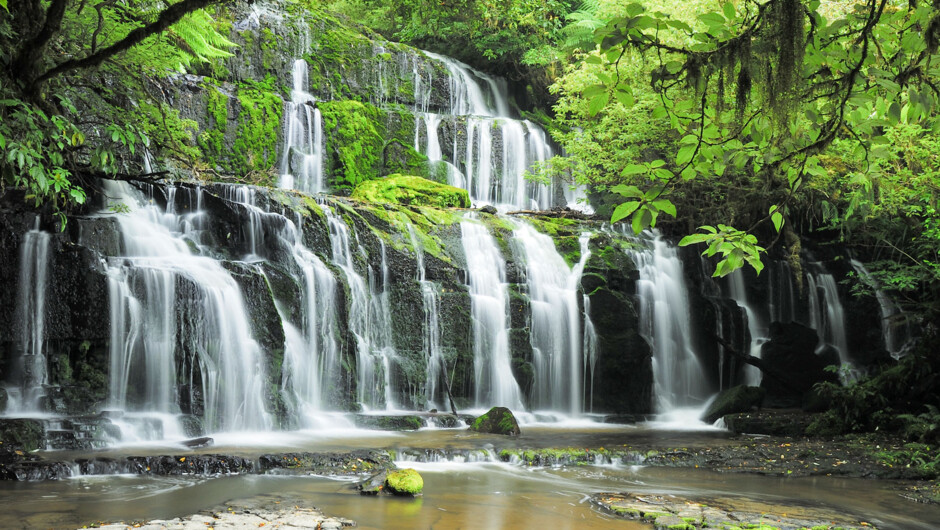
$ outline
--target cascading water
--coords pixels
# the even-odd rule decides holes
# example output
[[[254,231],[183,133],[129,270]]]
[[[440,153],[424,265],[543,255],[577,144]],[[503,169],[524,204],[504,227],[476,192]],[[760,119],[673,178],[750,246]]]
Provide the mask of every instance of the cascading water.
[[[899,316],[903,313],[896,303],[880,288],[864,265],[856,259],[851,259],[850,264],[859,276],[865,280],[873,289],[880,308],[882,336],[885,342],[885,348],[894,359],[900,359],[904,354],[909,344],[911,337],[911,331],[909,325],[904,318]],[[895,323],[901,321],[900,325]]]
[[[751,341],[749,354],[760,359],[762,345],[769,340],[769,326],[762,317],[757,307],[749,302],[745,286],[743,270],[738,269],[727,276],[729,298],[733,300],[744,310],[747,320],[747,325]],[[744,369],[744,384],[755,386],[759,384],[761,379],[761,373],[759,369],[751,365],[747,365]]]
[[[820,340],[818,352],[828,345],[837,351],[842,364],[850,364],[848,343],[845,332],[845,313],[839,297],[837,285],[832,275],[828,273],[821,262],[811,262],[806,276],[807,280],[808,293],[810,300],[810,327],[816,329]]]
[[[6,387],[8,395],[7,413],[13,415],[40,412],[47,382],[45,338],[46,295],[51,258],[50,253],[51,235],[47,232],[40,230],[38,215],[33,229],[25,233],[20,247],[18,296],[15,317],[20,333],[18,345],[20,350]]]
[[[424,313],[425,332],[423,336],[423,344],[426,361],[425,400],[428,409],[447,409],[444,405],[446,401],[439,383],[442,377],[447,377],[446,370],[446,365],[441,346],[441,331],[439,319],[440,307],[440,289],[437,284],[426,279],[423,247],[419,240],[414,226],[409,223],[408,227],[410,239],[416,255],[417,280],[421,288]]]
[[[590,255],[587,233],[580,238],[580,261],[570,268],[557,251],[551,237],[536,231],[531,225],[521,221],[516,223],[513,236],[525,257],[526,281],[530,304],[531,318],[530,340],[533,350],[534,378],[532,404],[534,408],[551,409],[578,415],[584,411],[584,375],[588,372],[583,349],[585,338],[581,331],[581,310],[578,304],[578,288],[584,266]]]
[[[427,52],[429,58],[443,64],[449,75],[449,108],[443,109],[444,115],[427,112],[426,105],[430,98],[431,82],[422,82],[421,72],[415,69],[415,85],[428,92],[415,95],[418,105],[416,115],[418,120],[423,120],[425,135],[423,151],[419,132],[421,128],[416,124],[415,147],[445,171],[449,184],[469,190],[472,201],[521,208],[549,208],[552,204],[552,191],[550,186],[525,181],[525,174],[536,163],[545,161],[554,154],[543,130],[531,121],[512,119],[505,81],[486,75],[450,58]],[[439,127],[444,120],[457,125],[465,121],[463,135],[454,135],[454,141],[446,161],[439,139]],[[458,142],[458,136],[465,137],[465,143]]]
[[[647,237],[638,240],[647,248],[627,251],[638,267],[640,278],[636,285],[640,308],[639,315],[640,333],[653,349],[653,363],[655,394],[659,412],[666,412],[678,407],[685,407],[701,404],[709,395],[702,375],[703,369],[694,351],[688,294],[681,263],[674,247],[657,236],[651,239]]]
[[[216,259],[192,254],[190,244],[198,246],[198,224],[203,215],[199,191],[188,215],[177,215],[174,208],[176,188],[167,187],[167,210],[163,211],[126,183],[105,182],[107,194],[127,205],[130,211],[116,216],[125,256],[110,259],[108,266],[111,313],[110,407],[121,410],[135,410],[172,414],[180,412],[178,385],[182,379],[190,392],[186,399],[192,408],[202,407],[206,428],[218,430],[270,429],[272,421],[264,406],[264,372],[260,347],[250,334],[251,327],[240,288],[228,271]],[[177,366],[190,366],[189,372],[177,373]],[[164,422],[165,432],[175,429],[175,424]]]
[[[390,401],[393,389],[390,384],[389,364],[396,356],[392,342],[387,295],[387,264],[383,263],[382,270],[383,279],[382,292],[380,292],[370,267],[368,282],[356,271],[350,241],[349,229],[343,219],[334,213],[331,208],[324,206],[323,210],[327,219],[332,252],[332,262],[343,272],[348,288],[347,317],[349,329],[356,341],[357,365],[357,398],[362,406],[368,408],[394,408],[394,402]],[[360,245],[356,247],[364,261],[367,257]]]
[[[524,409],[520,388],[512,373],[509,338],[509,292],[506,280],[506,266],[495,240],[482,224],[471,218],[464,218],[461,222],[462,243],[467,263],[467,273],[471,304],[475,391],[475,406],[481,408],[488,406],[502,406],[519,411]]]
[[[277,304],[285,335],[285,352],[281,386],[291,406],[299,415],[302,426],[311,427],[321,425],[331,385],[340,379],[340,342],[335,334],[337,329],[336,294],[338,286],[335,276],[321,259],[303,244],[299,213],[294,221],[281,214],[262,210],[255,203],[255,190],[245,186],[228,186],[222,189],[225,199],[246,206],[248,219],[247,230],[251,248],[250,257],[257,257],[259,252],[258,241],[264,241],[265,225],[269,225],[273,233],[277,234],[276,243],[291,258],[296,269],[293,274],[302,284],[301,302],[302,314],[292,320],[285,312],[282,304]]]
[[[315,107],[316,99],[307,91],[309,82],[308,65],[304,59],[296,59],[292,70],[293,84],[291,101],[285,102],[284,115],[285,122],[280,173],[280,187],[294,189],[308,193],[319,193],[327,190],[324,174],[324,159],[325,143],[323,133],[323,120],[319,109]]]

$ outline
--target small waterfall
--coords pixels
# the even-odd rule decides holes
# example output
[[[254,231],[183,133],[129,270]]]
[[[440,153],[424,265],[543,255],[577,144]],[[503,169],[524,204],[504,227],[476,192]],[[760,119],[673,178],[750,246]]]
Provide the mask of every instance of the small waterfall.
[[[324,160],[325,142],[323,132],[323,120],[319,109],[315,107],[315,98],[307,91],[309,82],[308,65],[304,59],[296,59],[293,66],[293,88],[290,102],[285,102],[284,115],[285,122],[284,131],[284,141],[280,171],[280,187],[295,189],[310,194],[324,192],[327,188],[324,176]]]
[[[125,182],[105,182],[106,192],[130,207],[130,212],[116,217],[122,239],[124,257],[109,259],[108,269],[111,313],[110,407],[122,410],[179,413],[179,400],[184,397],[192,410],[203,408],[206,428],[219,430],[268,429],[273,424],[264,406],[264,372],[260,347],[250,334],[250,322],[240,288],[228,271],[215,259],[193,254],[190,245],[199,248],[198,233],[201,217],[201,190],[197,190],[195,204],[190,204],[190,214],[180,216],[174,211],[176,188],[167,187],[167,208],[164,212]],[[180,396],[177,386],[182,380],[188,396]],[[180,374],[176,367],[189,367]]]
[[[884,339],[886,351],[896,360],[901,358],[905,353],[911,339],[911,332],[909,324],[901,317],[902,311],[894,301],[881,289],[861,262],[855,259],[851,259],[850,264],[859,276],[874,289],[875,295],[880,307],[882,335]],[[898,320],[904,321],[901,325],[894,324]]]
[[[291,258],[296,269],[294,273],[302,286],[302,314],[292,322],[280,303],[278,309],[283,324],[286,341],[281,386],[305,426],[317,426],[320,415],[325,410],[331,383],[340,380],[340,342],[335,334],[338,328],[336,305],[337,282],[332,272],[320,258],[303,244],[300,215],[292,220],[279,213],[264,211],[255,204],[255,190],[246,186],[227,186],[222,189],[225,199],[246,207],[248,220],[246,229],[251,248],[250,258],[257,258],[259,253],[258,241],[264,241],[265,224],[273,227],[277,235],[276,244]]]
[[[349,230],[345,222],[328,207],[322,207],[328,222],[333,264],[339,268],[345,277],[348,288],[347,316],[349,329],[356,341],[357,367],[357,399],[364,408],[394,408],[394,402],[390,400],[393,390],[390,384],[389,364],[395,357],[395,351],[391,341],[390,318],[387,295],[387,265],[383,260],[381,293],[370,266],[368,282],[356,270],[351,247]],[[364,249],[357,245],[357,250],[363,261],[367,262]]]
[[[832,275],[828,273],[821,262],[811,262],[806,276],[810,303],[810,327],[815,328],[821,340],[817,351],[822,351],[826,346],[830,346],[837,351],[842,364],[851,364],[847,339],[845,333],[845,313],[839,297],[837,285]]]
[[[464,218],[461,222],[462,243],[467,262],[468,285],[471,301],[475,386],[475,406],[482,408],[488,406],[503,406],[519,411],[524,409],[521,391],[512,373],[509,337],[509,293],[506,278],[506,266],[495,240],[482,224],[471,218]]]
[[[598,343],[599,339],[593,322],[590,317],[590,299],[587,293],[582,294],[584,317],[585,319],[582,349],[583,355],[583,361],[585,368],[584,387],[588,396],[587,411],[593,413],[594,380],[595,370],[598,354]]]
[[[408,227],[410,239],[416,255],[417,279],[421,289],[424,313],[425,331],[423,338],[423,343],[426,362],[425,400],[428,409],[436,408],[440,410],[448,410],[446,398],[443,391],[439,386],[442,377],[446,377],[446,364],[441,347],[441,331],[439,319],[440,309],[440,289],[437,284],[426,279],[423,246],[419,240],[414,226],[409,223]]]
[[[703,403],[708,394],[701,365],[693,348],[693,332],[691,328],[688,292],[681,264],[675,248],[658,237],[641,240],[646,249],[628,252],[636,263],[640,276],[637,287],[640,309],[640,333],[652,347],[655,394],[659,411],[666,412],[677,407],[697,405]]]
[[[48,276],[51,265],[51,234],[40,230],[38,215],[35,221],[34,228],[25,233],[20,247],[18,296],[15,317],[20,333],[18,344],[20,350],[8,380],[7,390],[9,399],[6,413],[17,414],[41,412],[47,379],[45,328]]]
[[[448,72],[449,106],[440,114],[431,113],[422,108],[416,108],[416,119],[424,121],[425,141],[422,151],[420,127],[416,122],[415,147],[429,158],[435,171],[443,171],[449,184],[467,189],[474,202],[492,204],[513,208],[546,209],[553,204],[552,190],[551,186],[525,181],[525,175],[534,164],[545,161],[554,154],[543,129],[528,121],[511,118],[507,87],[504,80],[491,77],[450,58],[426,52],[427,57],[442,64]],[[450,154],[445,155],[441,148],[438,129],[445,120],[457,127],[460,121],[465,121],[463,133],[455,134]],[[431,89],[430,83],[422,83],[420,72],[415,69],[415,84]],[[417,107],[430,100],[430,95],[422,94]],[[461,135],[466,143],[457,141]]]
[[[728,293],[730,298],[736,302],[744,311],[747,319],[747,325],[750,337],[750,344],[749,355],[760,358],[762,345],[769,340],[769,324],[764,320],[756,307],[748,301],[745,285],[743,269],[737,269],[727,276]],[[752,386],[760,385],[761,373],[759,369],[751,365],[747,365],[744,369],[744,384]]]
[[[583,349],[585,338],[581,331],[581,310],[578,304],[578,289],[583,268],[590,255],[588,248],[589,237],[585,233],[580,239],[581,256],[578,263],[570,268],[557,251],[551,237],[538,232],[529,223],[517,222],[513,235],[525,257],[526,271],[526,283],[530,301],[531,320],[530,341],[533,349],[534,383],[532,398],[533,408],[552,409],[579,416],[584,410],[584,376],[587,370]]]

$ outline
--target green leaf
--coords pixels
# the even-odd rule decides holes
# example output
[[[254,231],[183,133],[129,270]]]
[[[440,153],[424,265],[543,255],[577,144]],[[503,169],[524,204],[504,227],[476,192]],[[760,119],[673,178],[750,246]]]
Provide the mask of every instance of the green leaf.
[[[603,94],[607,90],[606,86],[599,84],[588,85],[583,91],[584,98],[591,99],[598,95]]]
[[[616,207],[611,217],[611,223],[615,223],[627,217],[636,211],[636,210],[642,203],[638,201],[631,201],[629,202],[622,203]]]
[[[714,236],[710,234],[691,234],[686,236],[681,239],[678,245],[682,247],[698,243],[702,243],[707,241]]]
[[[628,90],[623,90],[619,85],[615,91],[615,96],[620,103],[625,107],[633,107],[635,104],[635,99],[632,93]]]
[[[698,19],[707,25],[711,27],[722,26],[725,22],[725,18],[721,15],[717,13],[712,12],[710,13],[706,13],[698,16]]]
[[[645,174],[648,170],[647,166],[640,164],[628,164],[621,173],[622,176],[626,176],[638,174]]]
[[[605,92],[592,98],[589,102],[588,112],[591,117],[595,116],[606,106],[609,101],[609,93]]]
[[[687,145],[680,148],[677,154],[676,159],[676,165],[681,166],[688,164],[691,160],[695,151],[695,145]]]
[[[642,200],[645,197],[642,191],[640,191],[638,187],[631,185],[627,185],[621,184],[613,187],[610,191],[617,193],[629,198],[637,198]]]
[[[632,225],[632,231],[637,235],[641,233],[645,228],[649,227],[652,220],[652,215],[647,208],[640,208],[633,214]]]
[[[731,2],[727,2],[723,4],[722,8],[724,15],[729,21],[734,19],[736,15],[734,6]]]
[[[664,213],[666,213],[675,218],[677,213],[675,205],[671,201],[667,199],[662,199],[651,202],[653,206],[654,206]]]
[[[771,220],[776,230],[779,234],[783,221],[783,215],[777,210],[777,206],[775,205],[770,208]]]
[[[891,120],[895,123],[899,122],[901,118],[901,107],[899,103],[895,101],[889,106],[888,111],[888,115]]]

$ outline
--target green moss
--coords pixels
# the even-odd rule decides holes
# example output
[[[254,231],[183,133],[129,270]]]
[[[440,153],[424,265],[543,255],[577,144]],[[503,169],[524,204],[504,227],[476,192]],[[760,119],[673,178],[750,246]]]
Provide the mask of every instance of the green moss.
[[[228,104],[229,98],[217,87],[207,81],[204,85],[208,127],[199,134],[197,142],[210,166],[217,166],[225,151],[225,137],[228,120]]]
[[[198,130],[198,125],[195,121],[180,118],[178,109],[172,108],[165,103],[154,105],[142,100],[138,104],[138,108],[143,118],[140,122],[142,130],[146,133],[151,141],[151,145],[160,150],[165,156],[169,154],[188,159],[201,159],[202,153],[194,141]],[[222,120],[224,137],[225,108],[223,103],[223,116]]]
[[[350,189],[367,180],[378,178],[381,167],[381,159],[384,143],[384,127],[379,121],[379,110],[372,105],[351,100],[322,102],[319,106],[324,122],[324,127],[328,134],[328,149],[332,154],[334,165],[333,187]]]
[[[415,469],[403,469],[402,470],[389,472],[386,478],[386,485],[389,491],[395,494],[402,495],[417,495],[421,493],[424,484],[421,476]]]
[[[273,91],[274,77],[269,77],[264,85],[239,87],[237,98],[242,109],[238,119],[239,123],[232,149],[235,167],[235,173],[244,174],[254,171],[267,171],[273,168],[277,161],[277,144],[280,131],[283,108],[283,100]]]
[[[394,174],[382,179],[372,180],[360,183],[353,192],[352,197],[374,203],[388,203],[406,205],[434,206],[442,208],[454,207],[468,208],[470,204],[468,191],[444,184],[437,183],[421,177]]]

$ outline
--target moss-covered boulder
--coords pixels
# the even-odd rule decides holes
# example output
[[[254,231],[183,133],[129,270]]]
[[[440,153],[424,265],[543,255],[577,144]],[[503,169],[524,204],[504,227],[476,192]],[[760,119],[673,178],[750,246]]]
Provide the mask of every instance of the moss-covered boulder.
[[[760,408],[766,392],[763,388],[743,385],[739,385],[723,391],[713,400],[702,416],[702,420],[707,423],[712,423],[729,414],[743,412],[748,412],[753,408]]]
[[[470,427],[471,431],[512,436],[518,436],[521,432],[517,420],[509,409],[504,407],[493,407],[488,412],[474,420]]]
[[[0,421],[0,444],[6,447],[12,447],[19,448],[27,452],[42,448],[45,444],[43,424],[38,420],[30,419],[4,419]]]
[[[388,492],[397,495],[410,495],[412,496],[420,494],[423,488],[423,479],[417,471],[411,468],[387,472],[385,484]]]
[[[375,203],[385,203],[420,206],[428,206],[444,208],[450,207],[469,208],[470,204],[468,192],[462,189],[432,181],[422,177],[394,174],[384,178],[365,181],[357,186],[352,195],[354,198]]]

